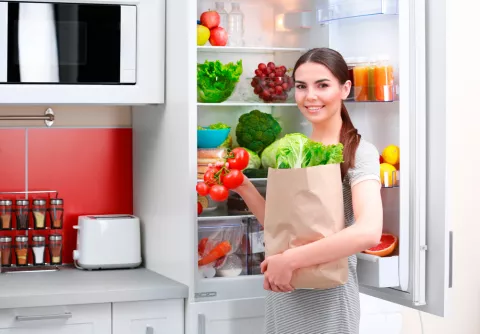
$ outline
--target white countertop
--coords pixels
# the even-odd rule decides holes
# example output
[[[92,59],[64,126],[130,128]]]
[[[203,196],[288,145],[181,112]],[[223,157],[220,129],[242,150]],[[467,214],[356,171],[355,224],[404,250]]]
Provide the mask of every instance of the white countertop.
[[[45,272],[11,273],[0,273],[0,309],[10,308],[47,306],[117,302],[188,298],[188,287],[144,268],[123,270],[85,271],[63,266],[59,271]]]

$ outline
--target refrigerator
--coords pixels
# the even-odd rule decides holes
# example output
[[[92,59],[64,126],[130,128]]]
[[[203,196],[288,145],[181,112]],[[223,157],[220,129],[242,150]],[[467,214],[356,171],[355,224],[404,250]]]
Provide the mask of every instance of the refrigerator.
[[[339,51],[351,64],[385,62],[392,66],[394,79],[388,98],[360,98],[356,93],[345,102],[351,118],[362,137],[376,146],[380,153],[389,144],[400,146],[400,163],[397,183],[385,186],[381,189],[384,212],[384,231],[398,236],[399,243],[395,252],[387,258],[358,253],[358,274],[361,293],[442,317],[446,315],[448,291],[452,286],[452,233],[449,221],[449,192],[446,180],[449,166],[446,160],[445,53],[445,0],[237,0],[243,16],[243,43],[223,46],[197,45],[197,22],[203,12],[216,7],[215,0],[167,0],[165,104],[133,107],[134,214],[141,218],[143,252],[147,268],[185,284],[190,288],[186,303],[185,333],[206,334],[263,333],[264,303],[263,277],[250,265],[254,259],[243,250],[238,251],[243,266],[241,275],[218,275],[211,277],[198,269],[198,243],[205,233],[231,232],[241,225],[247,238],[258,235],[252,216],[235,214],[219,209],[197,215],[197,127],[221,122],[230,125],[235,144],[235,128],[241,115],[256,109],[272,115],[282,127],[282,135],[292,132],[310,133],[309,124],[302,117],[294,100],[266,102],[254,94],[251,82],[258,64],[271,62],[291,69],[301,54],[314,47],[329,47]],[[197,96],[197,65],[207,60],[227,63],[242,60],[243,72],[233,94],[224,103],[201,102]],[[231,10],[233,1],[223,1],[226,12]],[[265,179],[260,178],[252,182],[265,187]]]

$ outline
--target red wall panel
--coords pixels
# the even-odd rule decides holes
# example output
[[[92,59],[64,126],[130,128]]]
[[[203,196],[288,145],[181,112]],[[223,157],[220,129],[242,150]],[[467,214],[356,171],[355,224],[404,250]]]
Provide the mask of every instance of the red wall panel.
[[[94,214],[133,213],[132,146],[132,129],[49,129],[28,129],[28,191],[41,190],[57,190],[59,198],[64,199],[64,226],[63,231],[47,231],[39,234],[61,233],[64,237],[64,248],[63,255],[65,263],[73,263],[72,253],[76,245],[76,232],[73,228],[79,215]],[[31,230],[30,234],[35,235],[35,231]],[[47,197],[43,195],[30,197]],[[46,226],[50,226],[49,219]]]
[[[0,191],[25,191],[25,129],[0,129]]]

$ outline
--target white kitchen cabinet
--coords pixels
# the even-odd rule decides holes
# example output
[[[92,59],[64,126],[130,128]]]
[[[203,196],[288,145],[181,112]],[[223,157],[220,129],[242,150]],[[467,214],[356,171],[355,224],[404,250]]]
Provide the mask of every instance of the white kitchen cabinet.
[[[113,330],[113,334],[184,334],[184,299],[174,299],[172,300],[148,301],[113,303],[112,313]]]
[[[253,334],[264,334],[264,298],[255,298],[253,299],[244,299],[224,301],[208,302],[200,302],[195,305],[195,312],[198,320],[198,334],[242,334],[246,333]]]
[[[105,304],[77,305],[46,307],[22,308],[8,309],[0,310],[0,334],[111,334],[111,303],[103,303]]]

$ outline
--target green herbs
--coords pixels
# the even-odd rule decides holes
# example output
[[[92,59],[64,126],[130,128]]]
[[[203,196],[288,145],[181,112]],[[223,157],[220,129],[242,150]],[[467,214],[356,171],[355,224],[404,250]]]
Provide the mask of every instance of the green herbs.
[[[282,169],[297,168],[303,168],[329,164],[337,164],[343,162],[343,146],[341,143],[334,145],[325,145],[311,140],[305,135],[298,133],[288,134],[265,149],[262,155],[262,165],[266,168],[270,167]]]
[[[204,64],[197,64],[197,98],[198,102],[209,103],[219,103],[228,99],[233,92],[243,71],[242,60],[240,60],[236,63],[231,62],[225,65],[218,60],[213,62],[206,60]]]

